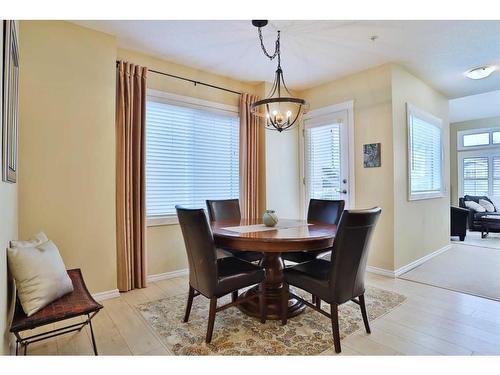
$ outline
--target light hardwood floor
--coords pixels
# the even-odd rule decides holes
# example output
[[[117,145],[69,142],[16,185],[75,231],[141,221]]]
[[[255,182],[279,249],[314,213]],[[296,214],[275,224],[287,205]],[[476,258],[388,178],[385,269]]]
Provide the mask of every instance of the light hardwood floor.
[[[500,303],[485,299],[400,279],[394,279],[368,274],[367,284],[407,295],[407,300],[389,313],[371,323],[372,335],[367,335],[362,329],[342,341],[342,355],[500,355]],[[99,353],[103,355],[172,355],[152,329],[148,327],[133,306],[137,304],[174,295],[187,293],[187,277],[173,279],[150,283],[147,288],[124,293],[121,297],[103,301],[104,308],[94,319],[94,327]],[[82,332],[63,336],[29,346],[28,355],[87,355],[92,354],[89,329],[85,328]],[[333,347],[324,352],[325,355],[335,355]]]

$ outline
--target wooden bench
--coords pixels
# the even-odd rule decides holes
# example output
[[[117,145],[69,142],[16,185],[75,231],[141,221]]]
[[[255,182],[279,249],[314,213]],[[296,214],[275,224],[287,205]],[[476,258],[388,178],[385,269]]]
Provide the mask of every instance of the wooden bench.
[[[89,292],[84,282],[80,268],[66,271],[73,282],[74,291],[61,297],[29,317],[26,316],[18,299],[16,299],[16,304],[14,316],[10,330],[16,337],[16,355],[18,355],[19,347],[24,348],[24,355],[26,355],[28,345],[33,343],[64,334],[76,331],[81,331],[85,325],[89,324],[94,354],[98,355],[91,319],[104,307],[95,301]],[[29,336],[22,337],[20,333],[24,331],[31,330],[46,325],[84,315],[88,318],[85,321],[59,328],[46,332]]]

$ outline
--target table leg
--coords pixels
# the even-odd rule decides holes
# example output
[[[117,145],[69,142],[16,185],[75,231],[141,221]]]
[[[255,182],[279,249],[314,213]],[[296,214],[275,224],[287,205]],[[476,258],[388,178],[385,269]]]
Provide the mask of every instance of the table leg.
[[[264,288],[267,310],[267,319],[274,320],[281,320],[281,297],[283,290],[283,282],[284,278],[283,274],[284,264],[280,253],[265,253],[259,264],[265,268],[266,274],[264,282]],[[246,314],[255,317],[260,317],[259,300],[257,295],[258,287],[256,286],[245,292],[243,296],[255,294],[255,297],[239,305],[240,310]],[[289,298],[288,305],[288,318],[293,317],[304,311],[305,305],[294,298]]]

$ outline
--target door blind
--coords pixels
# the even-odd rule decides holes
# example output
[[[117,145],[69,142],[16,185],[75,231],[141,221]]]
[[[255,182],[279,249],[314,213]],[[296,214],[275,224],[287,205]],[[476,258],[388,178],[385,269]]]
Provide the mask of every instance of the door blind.
[[[312,127],[305,130],[305,157],[306,185],[309,198],[316,199],[340,199],[341,175],[341,153],[340,124],[332,124],[330,125]]]

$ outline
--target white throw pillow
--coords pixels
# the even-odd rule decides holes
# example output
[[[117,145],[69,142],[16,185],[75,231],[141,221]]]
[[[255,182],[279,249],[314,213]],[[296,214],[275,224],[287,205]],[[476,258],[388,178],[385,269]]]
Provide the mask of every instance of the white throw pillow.
[[[484,207],[487,212],[495,212],[495,207],[492,203],[488,201],[483,199],[479,199],[479,204],[483,207]]]
[[[477,212],[486,212],[486,210],[484,207],[477,203],[473,201],[466,201],[464,202],[466,207],[473,210]]]
[[[52,241],[48,240],[44,233],[39,233],[34,239],[27,241],[11,241],[11,246],[7,251],[9,268],[15,280],[18,296],[23,309],[27,316],[32,315],[53,301],[68,293],[73,291],[72,281],[68,275],[63,261],[56,246]]]

